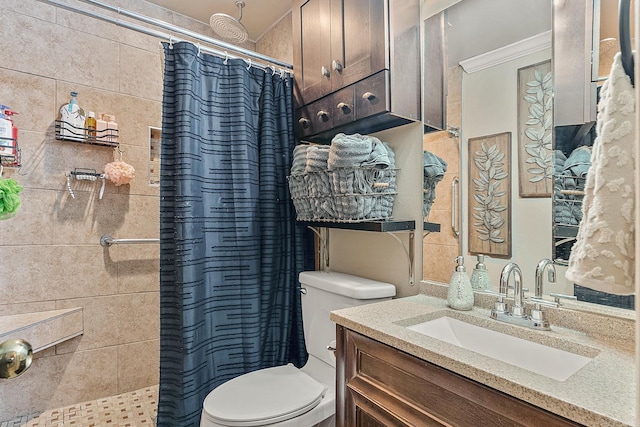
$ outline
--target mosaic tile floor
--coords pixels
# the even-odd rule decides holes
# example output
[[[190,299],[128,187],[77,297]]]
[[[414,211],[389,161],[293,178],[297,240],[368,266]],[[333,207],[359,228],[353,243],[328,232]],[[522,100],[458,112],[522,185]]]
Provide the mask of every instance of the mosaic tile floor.
[[[40,414],[21,416],[9,421],[0,422],[0,427],[99,427],[112,426],[125,427],[154,426],[157,412],[157,405],[158,385],[123,394],[76,404],[61,408],[46,411]]]

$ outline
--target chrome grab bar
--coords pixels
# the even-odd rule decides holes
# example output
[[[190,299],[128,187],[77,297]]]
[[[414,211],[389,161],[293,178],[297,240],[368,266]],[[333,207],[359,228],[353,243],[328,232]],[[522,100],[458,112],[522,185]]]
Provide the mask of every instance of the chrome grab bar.
[[[112,237],[108,235],[103,235],[100,239],[100,245],[104,247],[109,247],[115,244],[144,244],[159,243],[161,239],[148,238],[150,239],[117,239]]]
[[[458,227],[457,203],[456,205],[457,195],[457,189],[459,182],[459,177],[454,177],[451,184],[451,226],[454,237],[458,238],[460,234]]]

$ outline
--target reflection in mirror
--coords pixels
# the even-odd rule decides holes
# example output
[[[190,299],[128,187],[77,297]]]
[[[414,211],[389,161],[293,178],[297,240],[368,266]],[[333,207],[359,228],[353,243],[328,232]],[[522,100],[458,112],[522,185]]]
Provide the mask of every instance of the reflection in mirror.
[[[521,101],[523,88],[518,86],[519,77],[523,86],[538,79],[543,84],[546,72],[537,73],[532,67],[552,61],[552,0],[547,3],[536,0],[463,0],[444,10],[447,65],[447,131],[424,134],[424,149],[442,158],[447,164],[447,169],[435,191],[435,199],[428,216],[429,221],[441,224],[441,233],[425,233],[423,241],[423,279],[448,283],[455,266],[454,260],[459,253],[464,255],[469,275],[476,264],[476,254],[487,255],[485,261],[493,287],[496,291],[501,270],[508,261],[516,262],[522,269],[525,288],[533,289],[536,265],[542,258],[553,258],[556,238],[553,234],[553,214],[555,206],[550,194],[523,197],[519,187],[521,171],[533,168],[547,170],[549,188],[560,184],[552,179],[556,167],[551,146],[541,143],[549,152],[544,167],[527,158],[525,131],[527,124],[517,112],[531,107]],[[468,203],[474,182],[468,171],[473,161],[469,159],[469,141],[509,133],[511,144],[510,156],[500,157],[503,169],[510,165],[511,186],[508,192],[509,201],[505,213],[511,221],[511,231],[504,236],[510,240],[511,256],[492,254],[488,245],[470,252],[469,231],[478,220]],[[591,145],[594,135],[592,126],[580,124],[579,128],[555,129],[555,135],[562,134],[563,145],[555,147],[569,158],[575,149]],[[556,283],[544,282],[543,290],[546,295],[551,293],[574,295],[574,285],[564,278],[565,267],[559,266]],[[575,161],[574,173],[583,174],[580,168],[583,155],[579,150],[567,167]],[[579,191],[579,181],[575,180],[572,187],[570,182],[565,183],[565,196],[575,196],[569,190]],[[461,192],[454,191],[456,179],[460,182]],[[459,214],[459,231],[449,225],[457,222]],[[485,144],[487,151],[493,145],[490,138]],[[549,121],[542,118],[550,135]],[[574,210],[567,208],[566,217]]]
[[[592,47],[594,60],[590,61],[590,52],[577,56],[573,47],[562,42],[556,43],[555,61],[554,68],[557,76],[556,105],[572,104],[571,111],[564,107],[556,116],[554,147],[553,242],[553,260],[560,265],[567,266],[583,215],[583,201],[587,176],[590,170],[592,149],[596,136],[596,106],[600,101],[600,93],[603,83],[607,80],[615,54],[620,51],[618,20],[618,0],[597,0],[592,3],[557,3],[554,8],[555,20],[559,29],[555,34],[556,38],[573,36],[574,39],[582,39]],[[579,300],[628,309],[634,309],[634,296],[620,296],[594,290],[575,284],[572,291]],[[583,82],[584,96],[578,91],[567,90],[568,86],[575,84],[575,76],[570,76],[567,84],[565,71],[578,69],[583,66],[590,78]],[[578,16],[593,16],[593,22],[580,23]],[[586,13],[578,14],[586,6]],[[585,26],[589,31],[580,31]]]

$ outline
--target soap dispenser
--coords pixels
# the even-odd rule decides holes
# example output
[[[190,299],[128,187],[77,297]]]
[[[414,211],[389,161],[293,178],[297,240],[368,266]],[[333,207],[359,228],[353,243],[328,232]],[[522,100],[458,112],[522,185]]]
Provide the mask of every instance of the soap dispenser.
[[[451,279],[449,286],[447,300],[448,304],[452,309],[465,311],[473,309],[474,297],[470,279],[463,264],[465,259],[461,256],[457,256],[456,261],[457,265]]]
[[[484,255],[480,254],[477,257],[477,263],[472,273],[471,278],[471,285],[474,290],[483,291],[491,289],[491,285],[488,272],[485,264],[484,263]]]

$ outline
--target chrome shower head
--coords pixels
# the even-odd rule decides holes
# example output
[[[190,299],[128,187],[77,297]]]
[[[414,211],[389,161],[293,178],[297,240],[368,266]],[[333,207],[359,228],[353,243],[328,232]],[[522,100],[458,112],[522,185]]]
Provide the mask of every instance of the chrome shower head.
[[[213,14],[210,18],[210,23],[211,27],[216,34],[226,41],[234,43],[242,43],[248,39],[248,32],[242,23],[240,22],[242,18],[242,9],[245,4],[243,0],[239,0],[235,3],[239,10],[239,14],[237,19],[225,13],[219,13]]]

